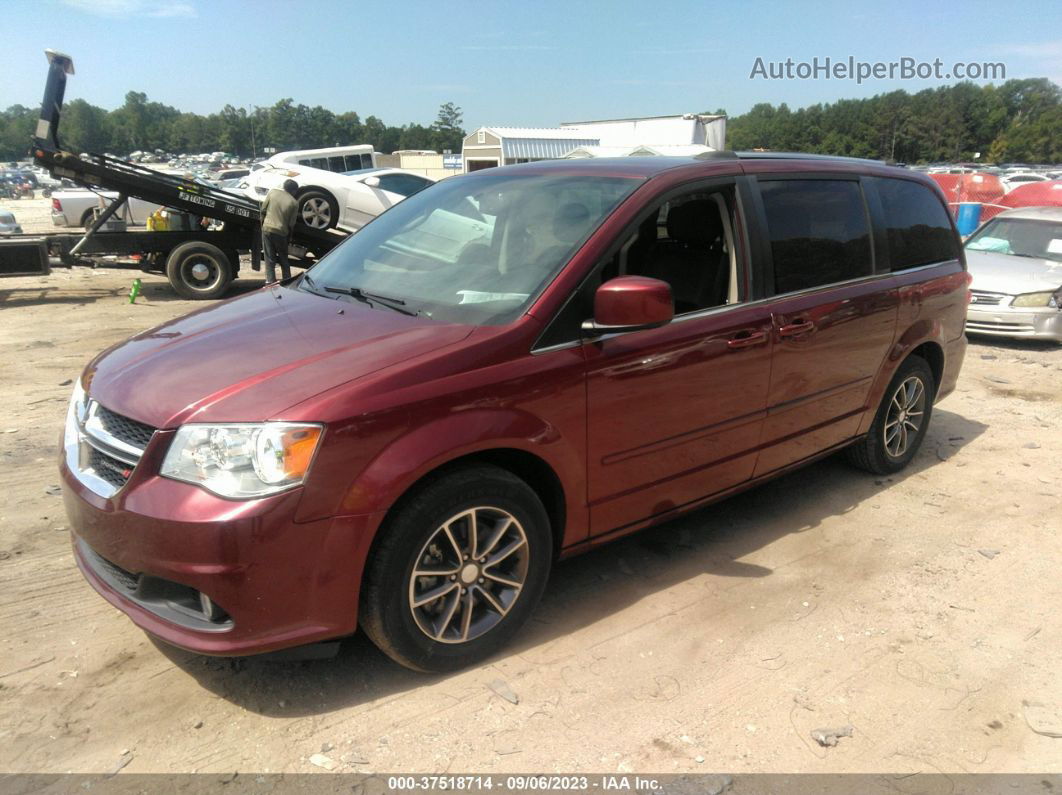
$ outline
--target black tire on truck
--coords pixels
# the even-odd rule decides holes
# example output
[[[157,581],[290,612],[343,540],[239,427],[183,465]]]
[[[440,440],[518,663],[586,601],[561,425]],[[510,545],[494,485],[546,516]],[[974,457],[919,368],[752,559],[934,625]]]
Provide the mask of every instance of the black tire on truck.
[[[166,259],[166,275],[174,289],[181,297],[194,300],[207,300],[219,298],[227,291],[232,282],[235,268],[226,253],[212,244],[198,241],[189,241],[174,248]]]

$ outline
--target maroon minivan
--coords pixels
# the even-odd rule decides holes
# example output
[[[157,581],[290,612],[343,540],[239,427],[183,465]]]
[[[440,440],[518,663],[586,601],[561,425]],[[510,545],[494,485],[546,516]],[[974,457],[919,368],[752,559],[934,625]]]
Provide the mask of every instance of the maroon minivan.
[[[788,155],[714,153],[702,158],[636,158],[555,161],[492,169],[442,181],[387,211],[302,275],[164,324],[107,350],[86,367],[70,402],[61,465],[77,563],[93,587],[146,631],[173,644],[205,654],[243,655],[349,635],[359,626],[393,659],[416,670],[444,671],[481,659],[503,645],[530,616],[545,587],[552,561],[707,504],[837,450],[877,474],[898,471],[917,453],[935,401],[953,390],[962,361],[968,280],[959,239],[939,189],[924,176],[875,162]]]

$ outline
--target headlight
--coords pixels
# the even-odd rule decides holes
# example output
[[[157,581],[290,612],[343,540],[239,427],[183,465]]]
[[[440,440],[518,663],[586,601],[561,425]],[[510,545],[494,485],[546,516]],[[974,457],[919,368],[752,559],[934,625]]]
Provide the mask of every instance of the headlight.
[[[1012,301],[1010,305],[1013,307],[1038,307],[1057,306],[1056,293],[1052,292],[1035,292],[1016,296]]]
[[[320,425],[271,422],[260,424],[230,424],[218,425],[190,424],[182,426],[173,439],[161,468],[163,476],[199,485],[223,497],[236,498],[251,498],[280,492],[302,483],[311,463],[323,430]]]

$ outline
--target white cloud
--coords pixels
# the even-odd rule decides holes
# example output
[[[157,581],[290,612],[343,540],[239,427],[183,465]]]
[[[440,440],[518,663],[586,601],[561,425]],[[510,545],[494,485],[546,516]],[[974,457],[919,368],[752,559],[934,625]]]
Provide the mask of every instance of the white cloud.
[[[1034,72],[1029,76],[1045,76],[1057,83],[1062,83],[1062,39],[1043,42],[993,45],[990,49],[991,52],[1006,56],[1014,56],[1028,60],[1032,68],[1021,71],[1026,72]],[[1012,75],[1012,70],[1008,68],[1008,78],[1017,74]]]
[[[1062,59],[1062,40],[1045,42],[998,45],[991,49],[996,52],[1034,58]]]
[[[176,18],[194,18],[198,16],[196,8],[190,3],[179,0],[61,0],[64,4],[70,7],[93,15],[116,18],[125,17]]]

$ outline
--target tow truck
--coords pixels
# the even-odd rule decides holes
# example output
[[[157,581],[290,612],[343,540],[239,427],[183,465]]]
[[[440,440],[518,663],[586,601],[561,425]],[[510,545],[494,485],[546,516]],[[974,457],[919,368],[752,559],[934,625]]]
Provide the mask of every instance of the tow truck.
[[[89,189],[113,191],[119,194],[105,206],[84,234],[11,235],[0,240],[0,275],[46,274],[53,266],[100,265],[99,257],[111,254],[134,260],[130,266],[144,271],[164,273],[179,296],[191,299],[216,299],[225,294],[241,268],[241,253],[249,253],[253,270],[261,268],[261,204],[255,199],[102,154],[76,153],[62,148],[59,133],[67,76],[75,73],[72,57],[53,50],[45,50],[49,68],[40,115],[32,140],[33,160],[59,179],[66,178]],[[185,213],[191,221],[184,230],[106,231],[105,226],[131,196]],[[307,267],[349,236],[341,230],[321,230],[308,227],[299,221],[293,231],[289,251],[293,264]]]

